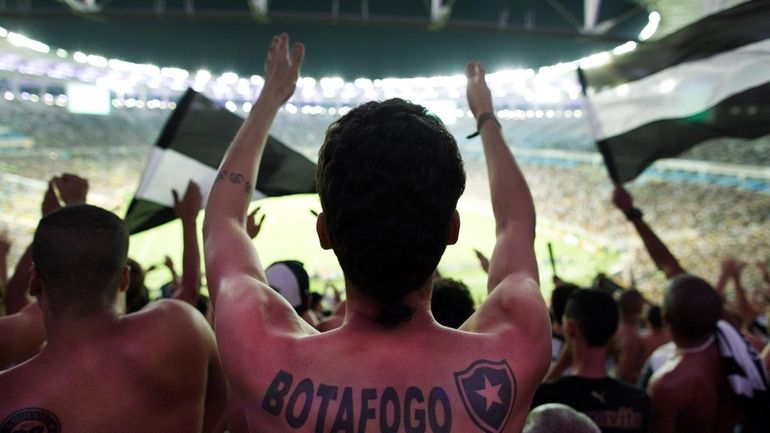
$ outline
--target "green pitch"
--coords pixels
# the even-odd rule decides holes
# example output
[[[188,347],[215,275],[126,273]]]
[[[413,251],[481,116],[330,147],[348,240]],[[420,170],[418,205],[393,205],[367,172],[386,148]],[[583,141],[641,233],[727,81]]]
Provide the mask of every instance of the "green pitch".
[[[264,267],[277,260],[295,259],[303,262],[311,277],[311,290],[322,291],[326,282],[331,281],[339,288],[343,288],[342,274],[333,252],[320,249],[315,232],[315,219],[310,210],[320,211],[321,207],[316,195],[304,195],[290,197],[266,199],[252,204],[252,209],[257,206],[267,215],[260,234],[254,241]],[[619,259],[618,253],[595,247],[593,243],[541,219],[538,224],[535,248],[539,264],[541,284],[545,296],[549,295],[552,289],[551,278],[552,274],[546,244],[551,241],[557,260],[557,270],[561,278],[583,284],[589,284],[597,272],[610,272]],[[461,280],[469,287],[478,303],[486,295],[486,275],[481,269],[473,250],[477,249],[490,257],[494,244],[494,222],[490,208],[474,206],[462,200],[458,206],[461,218],[461,229],[458,244],[448,247],[438,268],[443,276]],[[180,222],[175,221],[158,228],[132,236],[129,255],[146,267],[155,264],[161,264],[166,254],[174,260],[177,270],[181,274],[182,254],[182,231]],[[163,267],[147,275],[146,285],[153,290],[170,280],[169,273]],[[198,221],[200,229],[203,217],[202,212]]]

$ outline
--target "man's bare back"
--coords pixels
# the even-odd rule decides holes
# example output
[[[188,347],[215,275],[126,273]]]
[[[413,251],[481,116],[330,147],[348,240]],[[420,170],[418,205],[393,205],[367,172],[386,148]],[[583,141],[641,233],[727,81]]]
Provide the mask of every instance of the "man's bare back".
[[[653,401],[653,431],[659,432],[696,433],[732,433],[737,417],[738,411],[735,405],[722,365],[716,342],[712,339],[710,345],[699,352],[693,350],[688,353],[679,353],[660,368],[652,377],[649,388],[649,392]]]
[[[245,406],[251,425],[260,427],[253,431],[286,431],[290,429],[300,432],[436,432],[517,431],[523,423],[528,408],[536,383],[533,379],[532,363],[523,360],[524,353],[514,354],[510,347],[516,347],[513,336],[508,341],[496,335],[476,335],[457,331],[429,322],[427,318],[420,318],[396,332],[364,331],[355,324],[348,324],[336,330],[299,339],[285,347],[277,347],[259,369],[253,369],[252,388]],[[244,353],[244,363],[249,355]]]
[[[203,318],[192,307],[177,301],[160,301],[145,310],[131,315],[83,324],[91,329],[74,339],[59,335],[49,342],[40,354],[27,362],[0,375],[0,389],[4,390],[0,410],[0,431],[83,432],[174,432],[185,433],[201,431],[204,425],[203,412],[207,385],[211,375],[218,375],[215,346],[212,332]],[[33,430],[37,427],[46,427],[42,430]]]
[[[431,278],[446,247],[458,241],[460,222],[456,207],[466,179],[456,142],[441,123],[424,108],[399,99],[368,103],[356,108],[332,125],[320,152],[316,181],[324,212],[318,215],[316,227],[322,249],[333,249],[345,273],[347,298],[344,322],[340,328],[321,334],[300,318],[286,300],[268,286],[256,250],[244,230],[246,214],[270,123],[294,91],[305,49],[300,43],[289,48],[287,34],[274,37],[265,65],[265,86],[223,160],[207,202],[204,235],[208,281],[216,312],[216,332],[223,368],[247,412],[251,432],[456,432],[513,432],[521,429],[535,391],[549,366],[551,329],[545,304],[539,289],[537,263],[534,253],[535,215],[530,192],[502,136],[480,63],[467,64],[469,106],[477,119],[487,158],[497,242],[490,262],[487,298],[458,331],[439,326],[430,314]]]

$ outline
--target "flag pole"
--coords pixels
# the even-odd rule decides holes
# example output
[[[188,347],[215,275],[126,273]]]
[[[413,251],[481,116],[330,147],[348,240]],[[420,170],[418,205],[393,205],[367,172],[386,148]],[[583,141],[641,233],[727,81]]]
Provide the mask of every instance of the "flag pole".
[[[602,156],[609,175],[615,185],[620,184],[614,160],[612,155],[607,148],[607,140],[596,141],[596,137],[603,137],[601,126],[593,106],[587,94],[588,86],[584,70],[578,65],[577,70],[578,79],[581,86],[581,92],[583,103],[583,109],[585,112],[594,141]]]

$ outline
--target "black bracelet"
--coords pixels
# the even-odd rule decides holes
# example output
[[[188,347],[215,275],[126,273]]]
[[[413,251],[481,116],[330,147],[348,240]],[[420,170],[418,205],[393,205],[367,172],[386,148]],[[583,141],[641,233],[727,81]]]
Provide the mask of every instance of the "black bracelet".
[[[628,220],[631,221],[638,219],[641,219],[643,216],[643,212],[639,209],[635,207],[634,207],[625,214]]]
[[[499,122],[496,118],[493,112],[486,112],[479,115],[477,121],[477,130],[473,133],[467,136],[468,140],[469,139],[473,138],[479,135],[482,127],[485,122],[491,119],[500,127],[501,126]]]

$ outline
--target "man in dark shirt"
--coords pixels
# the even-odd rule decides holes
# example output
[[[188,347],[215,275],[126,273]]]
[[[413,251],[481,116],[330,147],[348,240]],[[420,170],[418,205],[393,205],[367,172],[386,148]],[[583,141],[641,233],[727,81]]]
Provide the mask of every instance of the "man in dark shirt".
[[[564,377],[550,383],[544,383],[538,388],[532,404],[533,408],[546,403],[560,403],[565,404],[589,416],[600,428],[603,433],[616,433],[647,432],[650,420],[650,400],[643,391],[626,385],[607,376],[606,365],[607,347],[618,326],[618,313],[616,303],[608,294],[595,290],[581,289],[574,292],[568,301],[564,316],[563,330],[566,337],[567,350],[571,352],[573,376]]]

